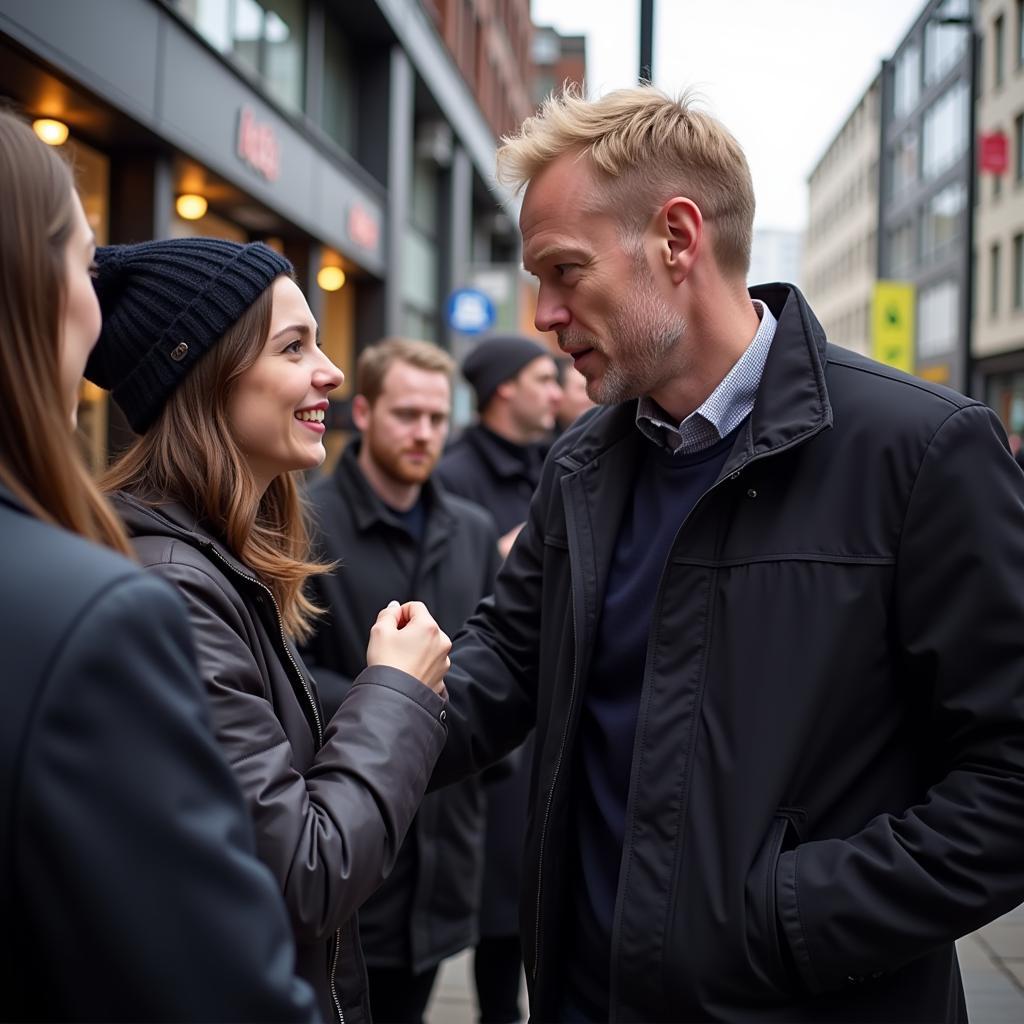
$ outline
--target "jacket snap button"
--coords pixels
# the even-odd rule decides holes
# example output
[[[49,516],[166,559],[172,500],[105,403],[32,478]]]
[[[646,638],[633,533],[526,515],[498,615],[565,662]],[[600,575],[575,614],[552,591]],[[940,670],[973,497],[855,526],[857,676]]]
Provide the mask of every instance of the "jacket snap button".
[[[171,351],[170,356],[173,361],[181,361],[188,352],[188,346],[185,342],[181,342]]]
[[[730,476],[730,480],[735,481],[739,479],[740,475],[741,474],[737,471],[738,472],[733,472]]]
[[[446,710],[442,709],[439,714],[439,720],[442,722],[446,721],[447,715]]]
[[[747,497],[753,499],[757,497],[757,492],[755,489],[751,488],[747,490]]]

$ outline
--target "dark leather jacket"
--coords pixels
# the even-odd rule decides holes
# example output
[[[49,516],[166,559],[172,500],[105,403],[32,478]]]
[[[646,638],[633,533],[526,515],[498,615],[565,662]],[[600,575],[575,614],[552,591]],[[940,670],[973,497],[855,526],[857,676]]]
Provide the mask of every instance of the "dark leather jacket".
[[[83,1020],[310,1021],[318,1018],[312,990],[294,977],[294,948],[280,893],[255,853],[251,824],[235,783],[211,732],[184,608],[170,588],[118,555],[35,518],[0,486],[0,961],[0,1020]]]
[[[715,482],[680,525],[658,586],[642,687],[611,946],[609,1016],[612,1021],[954,1021],[966,1019],[954,941],[1024,900],[1024,480],[993,412],[974,401],[830,345],[800,293],[787,285],[751,289],[779,319],[755,405]],[[588,413],[554,445],[528,520],[487,599],[455,643],[449,675],[449,738],[437,779],[486,764],[537,724],[521,922],[534,1020],[558,1019],[562,952],[572,937],[562,902],[572,861],[570,800],[581,711],[596,630],[616,627],[599,619],[621,511],[645,440],[635,426],[636,401]]]
[[[210,702],[215,732],[242,788],[254,822],[259,856],[270,867],[284,895],[298,947],[298,971],[315,987],[325,1019],[342,1018],[352,1024],[370,1019],[355,911],[387,875],[424,792],[428,776],[445,741],[444,701],[419,681],[392,667],[365,668],[334,717],[324,722],[314,683],[285,632],[272,594],[251,572],[179,505],[151,508],[124,494],[114,501],[128,526],[141,562],[177,587],[185,599],[196,640],[200,671]]]

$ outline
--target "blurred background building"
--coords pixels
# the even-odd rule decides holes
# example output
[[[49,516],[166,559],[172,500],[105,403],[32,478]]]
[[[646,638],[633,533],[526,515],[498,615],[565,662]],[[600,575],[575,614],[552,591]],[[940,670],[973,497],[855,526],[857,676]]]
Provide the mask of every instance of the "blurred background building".
[[[879,107],[880,75],[874,79],[808,177],[809,210],[804,253],[804,288],[831,341],[865,354],[869,351],[871,299],[877,274],[877,244],[880,117]]]
[[[750,269],[747,278],[751,285],[777,281],[783,281],[802,285],[803,273],[803,232],[783,229],[755,228],[753,232]]]
[[[526,0],[0,0],[0,99],[32,118],[56,122],[36,129],[63,145],[75,161],[87,214],[100,244],[191,234],[264,241],[288,255],[320,324],[326,350],[350,378],[358,348],[387,333],[401,333],[452,345],[445,305],[453,290],[467,283],[474,267],[518,268],[517,201],[493,179],[496,138],[514,129],[534,108],[533,28]],[[125,430],[101,393],[86,389],[81,418],[96,463]],[[533,318],[516,273],[499,312],[509,327]],[[345,391],[332,405],[331,428],[346,425]]]

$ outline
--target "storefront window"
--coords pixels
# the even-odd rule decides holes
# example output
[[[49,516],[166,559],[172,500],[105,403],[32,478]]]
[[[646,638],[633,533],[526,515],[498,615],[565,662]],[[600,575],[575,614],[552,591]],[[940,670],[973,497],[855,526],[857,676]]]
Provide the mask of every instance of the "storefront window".
[[[909,45],[896,61],[893,80],[893,113],[896,118],[903,117],[913,109],[917,102],[920,89],[920,53],[916,45]]]
[[[1024,371],[990,376],[986,382],[986,403],[997,413],[1008,433],[1024,434]]]
[[[288,108],[301,110],[304,102],[304,64],[306,9],[306,0],[166,0],[211,45],[260,79],[267,93]]]

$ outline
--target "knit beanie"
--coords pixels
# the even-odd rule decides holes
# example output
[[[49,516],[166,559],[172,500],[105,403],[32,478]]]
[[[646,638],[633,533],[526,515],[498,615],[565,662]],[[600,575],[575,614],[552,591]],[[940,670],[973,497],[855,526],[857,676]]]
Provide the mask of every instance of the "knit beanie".
[[[493,336],[483,339],[463,361],[462,373],[476,394],[478,410],[483,410],[500,384],[515,377],[526,365],[540,357],[553,357],[551,352],[538,342],[522,336],[509,335],[505,336]]]
[[[97,248],[95,258],[98,268],[95,285],[101,308],[104,327],[88,361],[84,376],[110,392],[135,432],[141,435],[153,424],[171,393],[215,342],[224,335],[277,277],[293,273],[291,262],[261,242],[242,244],[220,239],[200,237],[153,241]]]

